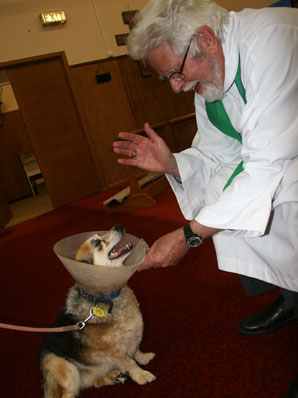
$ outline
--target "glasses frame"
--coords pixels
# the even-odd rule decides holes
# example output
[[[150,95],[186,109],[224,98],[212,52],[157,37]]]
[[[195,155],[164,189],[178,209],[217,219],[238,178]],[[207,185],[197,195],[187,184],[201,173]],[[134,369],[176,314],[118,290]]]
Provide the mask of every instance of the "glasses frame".
[[[179,71],[174,71],[169,74],[169,76],[160,76],[160,79],[165,82],[166,81],[175,80],[179,82],[184,81],[185,77],[185,76],[183,73],[184,66],[191,46],[192,41],[195,36],[196,35],[193,35],[188,45],[181,64],[178,70]]]

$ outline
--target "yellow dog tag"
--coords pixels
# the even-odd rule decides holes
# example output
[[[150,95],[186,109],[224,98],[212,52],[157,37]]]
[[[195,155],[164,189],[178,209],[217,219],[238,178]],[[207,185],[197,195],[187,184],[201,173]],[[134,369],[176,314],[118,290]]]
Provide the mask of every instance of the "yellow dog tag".
[[[102,308],[98,307],[94,307],[93,310],[94,315],[98,317],[103,317],[105,314],[104,310]]]

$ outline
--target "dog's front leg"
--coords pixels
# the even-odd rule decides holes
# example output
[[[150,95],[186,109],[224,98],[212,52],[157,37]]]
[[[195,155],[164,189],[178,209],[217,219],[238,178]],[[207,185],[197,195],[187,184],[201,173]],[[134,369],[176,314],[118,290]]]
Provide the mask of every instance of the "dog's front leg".
[[[131,378],[137,383],[141,385],[154,381],[156,378],[152,373],[144,370],[139,367],[135,361],[135,360],[125,355],[118,361],[115,364],[123,373],[128,372]]]
[[[134,356],[135,360],[140,364],[142,365],[146,365],[155,357],[155,353],[149,352],[151,353],[144,353],[139,350],[138,350]]]

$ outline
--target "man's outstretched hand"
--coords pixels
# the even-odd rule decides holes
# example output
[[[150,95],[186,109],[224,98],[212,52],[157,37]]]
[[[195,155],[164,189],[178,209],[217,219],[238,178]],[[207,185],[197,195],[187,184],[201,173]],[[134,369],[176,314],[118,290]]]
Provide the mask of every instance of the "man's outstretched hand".
[[[141,135],[125,132],[120,132],[118,136],[122,140],[113,142],[113,151],[118,154],[128,156],[128,158],[120,158],[117,160],[119,164],[135,166],[145,170],[149,171],[179,175],[175,157],[173,155],[163,139],[152,129],[147,122],[144,127],[147,137]]]

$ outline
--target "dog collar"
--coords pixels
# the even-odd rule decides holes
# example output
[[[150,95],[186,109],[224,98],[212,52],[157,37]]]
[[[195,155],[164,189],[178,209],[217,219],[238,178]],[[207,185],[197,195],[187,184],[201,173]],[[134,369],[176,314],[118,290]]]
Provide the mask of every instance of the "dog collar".
[[[116,298],[120,295],[121,291],[121,288],[120,290],[109,294],[96,297],[96,296],[82,293],[82,297],[86,299],[93,304],[96,305],[100,303],[106,304],[109,306],[108,313],[111,313],[113,308],[113,304],[112,300]]]

